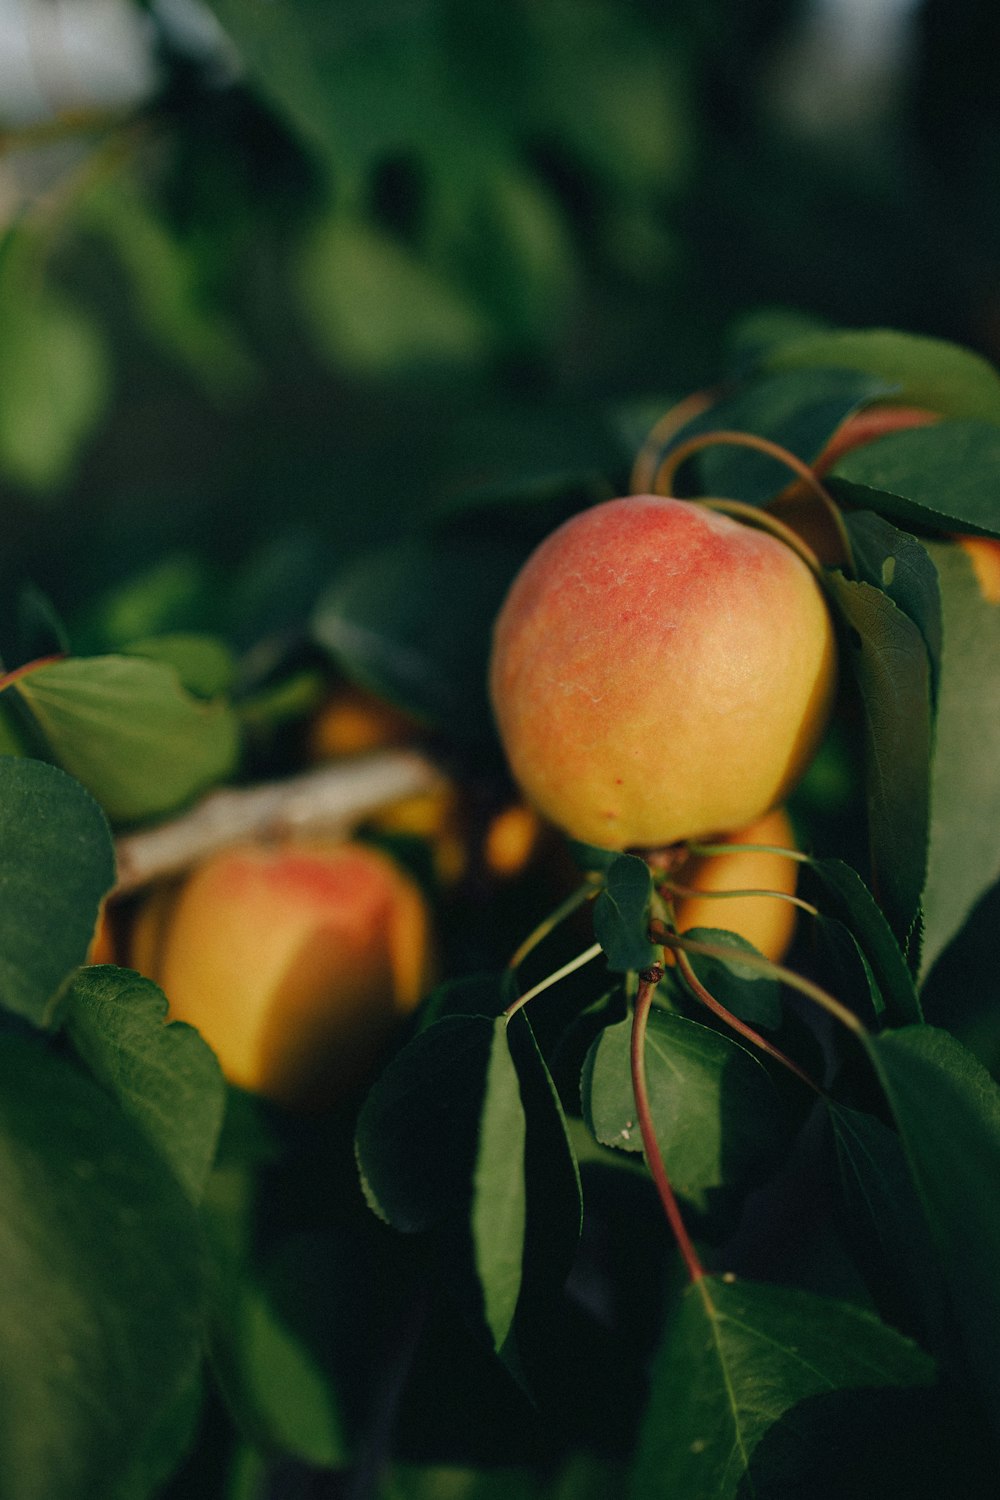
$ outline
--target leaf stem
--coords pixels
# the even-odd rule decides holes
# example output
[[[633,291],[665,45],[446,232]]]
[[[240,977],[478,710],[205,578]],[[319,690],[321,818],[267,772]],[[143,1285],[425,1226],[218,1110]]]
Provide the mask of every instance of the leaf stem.
[[[664,449],[676,434],[688,424],[714,405],[720,394],[719,390],[707,389],[694,392],[673,405],[653,426],[643,443],[635,460],[629,482],[630,494],[647,493],[654,484]]]
[[[574,891],[541,922],[532,931],[519,946],[508,961],[507,968],[515,971],[530,954],[555,928],[588,900],[596,896],[600,889],[600,881],[588,878],[583,884]]]
[[[647,1025],[654,992],[663,974],[662,965],[654,965],[639,973],[639,986],[634,1006],[630,1053],[632,1082],[636,1111],[647,1162],[667,1218],[692,1282],[698,1285],[706,1274],[684,1223],[669,1179],[655,1132],[647,1086],[644,1052]]]
[[[819,910],[813,904],[798,896],[790,893],[764,888],[709,890],[686,886],[672,881],[668,878],[658,882],[659,887],[673,896],[684,898],[707,899],[727,899],[751,897],[768,897],[789,903],[815,917],[819,916]]]
[[[503,1014],[507,1021],[531,1000],[602,953],[601,943],[595,943],[589,948],[565,964],[559,969],[521,995],[506,1008]]]
[[[712,856],[734,852],[756,852],[782,855],[798,863],[809,864],[813,863],[812,856],[801,851],[782,846],[735,842],[711,843],[692,841],[685,845],[687,852],[700,856]]]

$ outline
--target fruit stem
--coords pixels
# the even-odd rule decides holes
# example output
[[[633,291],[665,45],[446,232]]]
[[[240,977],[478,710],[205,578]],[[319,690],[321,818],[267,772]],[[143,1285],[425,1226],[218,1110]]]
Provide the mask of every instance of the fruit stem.
[[[648,1166],[672,1231],[692,1282],[697,1285],[704,1279],[705,1272],[682,1218],[666,1169],[657,1139],[649,1101],[644,1058],[646,1030],[654,992],[663,975],[662,965],[655,964],[639,973],[639,985],[634,1006],[630,1053],[632,1084],[637,1116]]]
[[[825,508],[835,529],[850,571],[854,572],[853,552],[850,539],[839,507],[810,466],[788,449],[760,435],[732,430],[718,430],[693,436],[681,443],[664,459],[655,475],[654,492],[665,495],[671,494],[674,480],[680,467],[690,457],[709,446],[726,445],[747,447],[773,458],[789,467],[807,486]]]
[[[814,917],[819,917],[819,910],[813,904],[793,894],[765,888],[757,888],[714,890],[706,890],[677,883],[667,878],[658,882],[659,888],[672,896],[684,898],[688,897],[700,899],[728,899],[748,897],[768,897],[786,902],[793,905]]]
[[[629,482],[630,494],[647,493],[653,486],[663,450],[678,432],[712,406],[721,393],[713,388],[694,392],[676,403],[657,420],[644,441],[635,460]]]
[[[559,969],[532,987],[508,1006],[502,1014],[507,1021],[519,1010],[525,1006],[529,1001],[601,954],[602,950],[600,942],[595,944],[565,964]]]
[[[507,966],[509,970],[516,970],[530,954],[555,928],[588,900],[593,899],[601,888],[599,879],[589,878],[561,903],[528,935],[509,959]]]

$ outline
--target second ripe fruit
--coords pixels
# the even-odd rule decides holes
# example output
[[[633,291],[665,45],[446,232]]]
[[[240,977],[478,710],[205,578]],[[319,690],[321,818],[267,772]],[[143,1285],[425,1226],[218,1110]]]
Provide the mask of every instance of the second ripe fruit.
[[[132,964],[164,988],[172,1017],[193,1024],[215,1051],[225,1074],[232,1082],[295,1107],[321,1108],[334,1104],[365,1079],[399,1019],[416,1007],[427,986],[431,947],[429,914],[419,889],[385,855],[365,845],[299,842],[247,844],[221,852],[200,865],[180,886],[155,891],[140,910],[133,933]]]
[[[607,501],[573,517],[543,542],[517,576],[496,622],[490,687],[499,730],[515,778],[538,809],[578,840],[610,849],[657,847],[746,825],[782,801],[809,763],[826,723],[835,683],[835,644],[828,609],[814,576],[797,555],[776,537],[689,502],[648,495]]]

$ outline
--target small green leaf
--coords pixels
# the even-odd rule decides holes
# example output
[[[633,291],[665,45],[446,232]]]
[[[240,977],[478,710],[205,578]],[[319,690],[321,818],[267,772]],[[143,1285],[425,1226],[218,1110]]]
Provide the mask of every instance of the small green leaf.
[[[933,1362],[908,1340],[858,1308],[801,1291],[708,1276],[686,1290],[680,1308],[669,1324],[654,1367],[651,1396],[641,1432],[630,1500],[736,1500],[736,1496],[786,1493],[757,1485],[754,1453],[774,1424],[808,1399],[848,1391],[929,1385],[934,1378]],[[790,1448],[782,1457],[800,1484],[806,1484],[820,1460],[815,1447],[789,1426]]]
[[[930,665],[927,650],[917,626],[885,594],[865,583],[849,581],[839,574],[829,576],[833,599],[846,625],[846,653],[859,689],[863,708],[869,833],[876,894],[901,942],[906,940],[917,915],[926,861],[931,745]]]
[[[983,599],[965,552],[951,543],[928,543],[928,550],[940,577],[943,618],[943,632],[938,709],[930,795],[930,830],[926,880],[922,896],[923,932],[920,972],[924,978],[949,941],[958,933],[976,902],[1000,877],[1000,608]]]
[[[844,368],[879,377],[897,388],[899,402],[919,405],[948,417],[976,419],[1000,424],[1000,376],[984,358],[949,342],[885,329],[863,330],[836,330],[806,335],[769,348],[762,362],[764,370],[802,371],[813,368]]]
[[[84,788],[60,770],[38,761],[0,756],[0,990],[0,1005],[40,1027],[51,1023],[59,989],[72,970],[85,961],[96,924],[100,902],[115,881],[114,852],[108,827],[101,810]]]
[[[5,1492],[22,1500],[71,1500],[110,1494],[146,1460],[196,1373],[201,1352],[204,1286],[200,1236],[193,1208],[163,1161],[105,1091],[69,1059],[53,1053],[38,1040],[8,1036],[0,1053],[0,1189],[5,1207],[0,1230],[0,1403]]]
[[[603,887],[594,904],[594,931],[611,969],[622,972],[644,969],[656,959],[659,951],[648,938],[649,906],[652,893],[652,880],[648,865],[640,858],[628,854],[617,857],[607,870]]]
[[[506,1018],[501,1016],[494,1022],[492,1043],[487,1071],[474,1176],[471,1224],[477,1274],[483,1291],[486,1321],[498,1350],[510,1331],[520,1291],[526,1217],[524,1162],[526,1127],[517,1074],[508,1043]]]
[[[936,1248],[971,1372],[995,1432],[1000,1432],[1000,1287],[995,1270],[1000,1262],[1000,1216],[995,1193],[983,1187],[1000,1181],[1000,1089],[980,1063],[951,1034],[921,1025],[867,1038],[866,1047],[884,1089],[899,1131]]]
[[[233,772],[238,754],[237,719],[226,702],[203,703],[185,692],[174,669],[164,663],[121,656],[66,659],[37,668],[16,680],[11,689],[21,695],[45,735],[55,759],[89,789],[113,821],[132,821],[167,813]]]
[[[944,422],[892,433],[852,451],[839,460],[828,482],[835,496],[862,510],[875,511],[905,526],[1000,534],[1000,504],[995,479],[1000,457],[1000,429],[991,423]]]
[[[67,1031],[76,1049],[97,1079],[115,1096],[123,1109],[165,1158],[194,1202],[200,1198],[215,1153],[226,1102],[225,1084],[215,1055],[194,1029],[182,1022],[166,1023],[167,999],[155,984],[130,970],[104,966],[82,969],[67,992]]]
[[[701,1212],[710,1212],[723,1189],[742,1189],[764,1177],[787,1142],[790,1125],[788,1113],[767,1070],[744,1047],[713,1029],[655,1007],[649,1017],[646,1046],[646,1077],[656,1137],[674,1188]],[[588,1055],[582,1083],[585,1118],[599,1143],[635,1153],[644,1150],[633,1095],[630,1063],[631,1019],[606,1027]]]

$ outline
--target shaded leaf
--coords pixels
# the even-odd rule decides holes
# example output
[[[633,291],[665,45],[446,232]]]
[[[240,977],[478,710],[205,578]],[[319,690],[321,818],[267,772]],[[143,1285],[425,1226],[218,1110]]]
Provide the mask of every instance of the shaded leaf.
[[[673,1187],[701,1212],[709,1212],[723,1189],[740,1189],[761,1180],[787,1142],[790,1125],[787,1110],[767,1070],[744,1047],[708,1027],[655,1007],[649,1017],[645,1057],[647,1084],[658,1143]],[[631,1019],[607,1027],[588,1054],[582,1084],[585,1119],[599,1143],[641,1153],[643,1146],[635,1108],[630,1065]]]
[[[58,990],[72,970],[85,961],[96,923],[100,901],[115,882],[115,860],[110,834],[101,810],[82,786],[58,769],[33,759],[0,757],[0,991],[0,1004],[40,1027],[53,1020]]]
[[[185,692],[174,669],[164,663],[120,656],[67,659],[39,667],[18,678],[13,688],[25,701],[44,734],[55,759],[90,790],[112,820],[129,821],[152,817],[176,808],[208,786],[228,776],[235,767],[239,747],[237,719],[226,702],[203,703]]]
[[[895,527],[882,516],[865,511],[845,514],[844,520],[850,536],[859,578],[884,592],[918,627],[926,644],[935,680],[939,668],[942,632],[940,591],[937,572],[925,546],[910,534]]]
[[[930,666],[926,647],[917,626],[885,594],[867,584],[830,575],[832,597],[846,625],[846,654],[860,691],[864,720],[866,784],[870,843],[876,894],[901,942],[907,939],[918,911],[926,859],[931,743]]]
[[[192,1207],[165,1164],[104,1091],[69,1060],[28,1039],[7,1037],[0,1058],[0,1185],[6,1210],[0,1228],[0,1260],[5,1268],[0,1289],[0,1418],[5,1492],[22,1500],[77,1500],[109,1494],[144,1461],[195,1376],[201,1348],[203,1281],[199,1234]]]
[[[888,434],[845,455],[835,467],[828,482],[836,497],[862,510],[874,511],[906,526],[1000,534],[1000,501],[994,480],[1000,460],[1000,429],[992,424],[972,422],[943,422]]]
[[[494,1022],[473,1183],[471,1223],[477,1273],[483,1292],[485,1315],[497,1349],[509,1334],[520,1291],[526,1215],[524,1160],[526,1127],[517,1074],[508,1044],[506,1018],[500,1017]]]
[[[690,962],[702,984],[733,1014],[753,1024],[773,1028],[780,1025],[782,1014],[781,988],[779,982],[757,967],[738,963],[740,951],[762,957],[753,945],[739,934],[728,930],[708,928],[692,928],[685,931],[684,936],[703,943],[720,945],[734,949],[732,961],[699,954],[689,954]]]
[[[1000,1215],[995,1194],[983,1186],[1000,1181],[1000,1089],[983,1067],[954,1037],[937,1029],[921,1025],[868,1038],[865,1044],[882,1084],[897,1125],[938,1254],[969,1367],[995,1432],[1000,1432],[1000,1288],[995,1271],[1000,1259]]]
[[[177,1020],[166,1025],[167,999],[154,983],[127,969],[104,966],[82,969],[68,989],[66,1027],[73,1044],[96,1078],[111,1092],[128,1115],[167,1161],[192,1200],[199,1200],[214,1157],[225,1108],[226,1088],[216,1057],[194,1028]]]
[[[603,888],[595,900],[593,917],[595,936],[603,949],[610,968],[621,972],[645,968],[657,958],[659,951],[648,938],[649,906],[652,890],[652,880],[649,868],[645,861],[635,856],[625,854],[615,859],[606,872]]]
[[[897,388],[899,401],[926,407],[945,416],[1000,423],[1000,377],[991,365],[980,356],[946,341],[885,329],[814,332],[769,348],[762,361],[764,370],[799,371],[817,367],[849,369],[880,377]]]
[[[943,616],[943,634],[938,709],[930,795],[930,826],[926,881],[923,892],[923,941],[919,971],[924,978],[949,941],[958,933],[976,902],[1000,877],[1000,608],[983,599],[967,556],[959,547],[944,542],[927,544],[940,578]]]
[[[851,866],[838,859],[810,860],[808,871],[823,885],[827,899],[833,898],[836,912],[857,941],[864,958],[870,966],[891,1021],[898,1025],[919,1022],[923,1016],[913,979],[902,952],[882,911],[862,879]]]
[[[732,1500],[739,1494],[763,1494],[752,1480],[754,1451],[776,1422],[806,1399],[835,1392],[926,1385],[933,1380],[933,1362],[913,1344],[857,1307],[786,1288],[709,1276],[687,1290],[657,1356],[650,1399],[641,1434],[630,1500],[658,1500],[675,1495],[686,1500]],[[794,1445],[784,1464],[797,1460],[800,1480],[805,1480],[820,1458],[811,1443],[796,1453]]]

